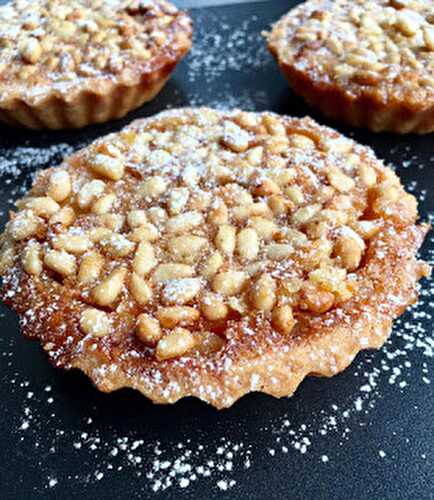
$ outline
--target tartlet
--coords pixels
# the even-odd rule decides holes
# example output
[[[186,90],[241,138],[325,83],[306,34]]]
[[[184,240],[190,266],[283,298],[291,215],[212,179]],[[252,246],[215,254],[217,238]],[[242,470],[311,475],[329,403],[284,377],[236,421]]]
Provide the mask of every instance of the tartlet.
[[[382,164],[369,149],[308,118],[298,119],[278,116],[271,113],[223,112],[205,108],[166,111],[149,119],[135,121],[119,133],[108,135],[64,160],[60,166],[39,172],[31,191],[17,202],[18,212],[12,213],[1,238],[2,299],[19,314],[23,334],[40,342],[55,366],[82,369],[102,392],[131,386],[158,403],[172,403],[185,396],[195,396],[219,408],[228,407],[249,391],[259,391],[278,397],[291,395],[307,374],[331,376],[344,369],[361,349],[379,348],[390,334],[392,321],[417,299],[417,282],[430,268],[415,257],[429,226],[416,224],[418,206],[414,197],[406,193],[393,171]]]
[[[122,117],[135,108],[152,99],[161,89],[178,63],[191,47],[192,28],[190,18],[171,4],[162,0],[73,0],[69,2],[59,2],[52,0],[17,0],[0,7],[0,120],[11,125],[37,129],[77,128]]]
[[[279,20],[267,36],[268,46],[294,91],[329,117],[360,127],[366,127],[376,132],[383,131],[424,134],[434,132],[434,3],[430,0],[310,0],[293,9]]]

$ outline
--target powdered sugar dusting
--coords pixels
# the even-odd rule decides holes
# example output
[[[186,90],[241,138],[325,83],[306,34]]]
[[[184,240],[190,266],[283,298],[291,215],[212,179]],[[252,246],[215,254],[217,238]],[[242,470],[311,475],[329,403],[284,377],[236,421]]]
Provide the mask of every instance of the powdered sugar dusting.
[[[169,437],[165,442],[148,440],[146,431],[132,427],[125,434],[113,429],[109,431],[97,417],[97,409],[89,409],[84,413],[81,424],[68,425],[62,410],[69,393],[57,394],[56,384],[42,384],[35,380],[21,380],[15,352],[21,342],[21,338],[6,344],[3,340],[2,357],[6,366],[2,381],[21,402],[21,413],[13,416],[14,434],[23,446],[38,449],[38,454],[49,457],[50,466],[41,461],[40,467],[45,481],[39,488],[56,488],[72,482],[87,486],[125,472],[141,479],[142,491],[150,493],[192,488],[199,482],[204,482],[218,491],[225,491],[238,487],[245,470],[260,467],[264,445],[270,460],[281,460],[288,455],[316,457],[319,463],[325,466],[337,459],[336,450],[328,448],[324,454],[324,444],[331,437],[343,446],[359,428],[369,425],[379,403],[392,392],[402,399],[402,405],[411,404],[405,395],[415,386],[429,386],[433,379],[434,337],[431,327],[434,304],[433,299],[434,283],[430,280],[424,282],[419,303],[395,323],[394,333],[383,349],[377,353],[364,355],[345,375],[351,390],[345,399],[337,392],[332,401],[313,412],[308,421],[300,422],[291,400],[278,402],[280,409],[266,425],[261,424],[241,441],[234,441],[230,429],[223,431],[217,443],[198,438],[182,438],[182,432],[174,443]],[[72,469],[70,475],[62,476],[52,463],[64,450],[72,451],[79,462],[90,459],[86,474],[80,469]],[[382,442],[378,442],[377,456],[385,460],[395,459]],[[433,454],[427,442],[423,449],[424,460]],[[433,260],[433,236],[429,241],[428,259]],[[429,218],[434,219],[434,213],[429,213]]]
[[[251,395],[232,409],[217,415],[198,405],[156,409],[138,402],[138,395],[119,399],[127,406],[117,409],[117,395],[101,396],[74,375],[64,375],[47,367],[35,346],[25,346],[14,329],[11,341],[6,335],[0,338],[1,380],[3,386],[17,406],[4,409],[13,440],[22,454],[30,451],[39,457],[38,473],[35,477],[35,490],[43,495],[46,490],[65,491],[72,484],[84,489],[106,481],[139,479],[138,494],[147,496],[157,492],[176,497],[181,491],[191,491],[200,482],[217,493],[242,491],[242,483],[263,466],[264,457],[273,464],[287,460],[316,460],[321,467],[329,467],[339,460],[339,450],[347,445],[352,435],[368,427],[377,414],[377,409],[388,398],[398,398],[406,408],[412,406],[411,391],[416,387],[432,398],[434,339],[432,328],[434,281],[424,280],[419,303],[395,323],[393,335],[381,352],[363,354],[339,380],[323,380],[301,388],[294,399],[277,401],[266,414],[267,422],[249,406],[249,401],[261,409],[264,399]],[[214,33],[206,34],[206,24],[197,22],[197,44],[192,53],[190,81],[194,82],[203,77],[206,82],[216,84],[226,70],[234,71],[249,63],[254,70],[264,61],[265,49],[244,51],[248,43],[257,48],[259,35],[247,35],[251,19],[234,34],[223,23],[221,39]],[[61,157],[76,149],[64,143],[45,148],[26,146],[0,153],[0,197],[10,203],[28,188],[34,171],[60,162]],[[267,102],[266,92],[246,90],[237,93],[225,83],[218,86],[210,105],[220,108],[258,109]],[[424,168],[428,176],[434,166],[434,157],[425,165],[408,149],[395,147],[388,154],[401,157],[405,173]],[[399,461],[380,438],[373,446],[372,459]],[[157,412],[161,427],[174,426],[157,439],[148,421],[148,413],[154,420]],[[427,188],[410,179],[406,187],[424,202]],[[434,458],[431,442],[421,442],[420,459],[433,462]],[[424,259],[434,263],[434,239],[431,234],[424,255]],[[23,366],[20,355],[24,348],[36,366],[42,366],[44,377],[30,363]],[[218,440],[208,437],[207,418],[217,423]],[[205,99],[202,94],[191,95],[191,104],[203,104]],[[311,409],[307,420],[300,421],[299,416],[305,406]],[[333,396],[323,397],[322,390],[327,386],[332,387]],[[434,223],[434,212],[425,212],[423,217]],[[191,412],[201,414],[201,420],[188,420]],[[75,383],[84,388],[84,396],[75,392]],[[70,459],[66,470],[61,466],[65,456]],[[249,418],[249,425],[240,431],[244,418]],[[223,54],[227,35],[232,43]],[[404,428],[397,439],[407,440]],[[1,320],[11,316],[2,309]],[[205,52],[208,43],[212,45],[207,58]],[[314,405],[313,396],[317,396],[320,404]],[[312,386],[319,389],[313,395]]]

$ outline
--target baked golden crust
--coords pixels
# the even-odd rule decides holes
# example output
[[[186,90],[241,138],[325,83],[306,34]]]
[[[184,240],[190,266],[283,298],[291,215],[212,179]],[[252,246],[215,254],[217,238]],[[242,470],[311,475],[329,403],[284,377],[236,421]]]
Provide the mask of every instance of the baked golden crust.
[[[278,397],[291,395],[307,374],[330,376],[345,368],[360,350],[382,346],[390,331],[392,320],[417,299],[417,281],[430,270],[414,258],[429,227],[415,224],[417,213],[415,198],[405,192],[395,174],[376,159],[372,151],[307,118],[295,119],[267,113],[221,112],[201,108],[176,110],[134,122],[119,133],[102,138],[65,160],[63,164],[40,173],[31,191],[20,201],[2,236],[1,267],[3,278],[2,299],[19,314],[24,335],[39,340],[56,366],[82,369],[103,392],[132,386],[157,403],[172,403],[185,396],[195,396],[219,408],[228,407],[249,391],[261,391]]]
[[[377,132],[382,131],[425,134],[434,131],[434,8],[431,0],[410,0],[350,1],[310,0],[293,9],[274,25],[272,32],[267,35],[269,49],[274,56],[294,91],[331,118],[346,122],[354,126],[365,127]]]
[[[99,123],[123,116],[133,109],[152,99],[161,89],[177,64],[191,48],[191,19],[165,0],[117,0],[111,3],[100,0],[77,0],[60,5],[55,0],[18,0],[0,8],[0,120],[12,125],[38,129],[80,128],[92,123]]]

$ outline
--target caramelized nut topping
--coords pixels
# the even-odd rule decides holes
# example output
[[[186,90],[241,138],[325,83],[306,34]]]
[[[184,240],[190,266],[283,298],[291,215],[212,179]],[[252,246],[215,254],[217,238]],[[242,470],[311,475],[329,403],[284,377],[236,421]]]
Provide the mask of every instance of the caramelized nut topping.
[[[72,289],[81,315],[74,320],[85,334],[97,337],[114,333],[105,343],[115,342],[123,356],[134,334],[135,355],[141,361],[164,362],[183,356],[216,358],[234,346],[249,345],[249,349],[264,348],[266,334],[285,343],[297,335],[303,343],[305,326],[342,311],[356,298],[378,241],[400,228],[414,224],[417,212],[414,199],[404,191],[396,176],[374,158],[371,151],[308,119],[298,120],[275,115],[237,112],[225,113],[201,109],[162,113],[157,118],[136,122],[119,134],[100,139],[57,168],[42,172],[34,189],[21,201],[6,230],[2,263],[12,261],[11,269],[21,268],[26,280],[53,284],[54,293]]]
[[[2,28],[0,63],[4,68],[0,82],[0,93],[13,79],[20,80],[24,73],[30,76],[23,82],[31,95],[33,87],[54,86],[60,92],[67,86],[78,85],[77,80],[122,76],[137,70],[149,72],[155,60],[164,63],[170,51],[172,61],[175,53],[181,58],[191,45],[190,39],[191,29],[188,17],[165,1],[154,0],[147,2],[146,8],[130,9],[131,2],[114,1],[109,4],[95,0],[73,0],[60,8],[58,2],[51,0],[38,0],[29,5],[25,2],[16,1],[0,8],[0,21]],[[113,180],[120,179],[123,167],[110,162],[108,169],[98,159],[96,167],[99,173]]]
[[[434,52],[433,6],[431,0],[414,0],[407,2],[384,0],[345,0],[331,2],[327,0],[308,0],[293,9],[276,23],[271,33],[267,34],[270,50],[276,58],[294,89],[309,101],[315,103],[328,115],[351,123],[356,126],[367,126],[375,131],[388,130],[401,133],[426,133],[434,131],[434,124],[431,118],[434,105],[434,76],[433,72]],[[345,191],[347,182],[340,175],[330,183]],[[334,105],[330,106],[327,96],[334,95]]]

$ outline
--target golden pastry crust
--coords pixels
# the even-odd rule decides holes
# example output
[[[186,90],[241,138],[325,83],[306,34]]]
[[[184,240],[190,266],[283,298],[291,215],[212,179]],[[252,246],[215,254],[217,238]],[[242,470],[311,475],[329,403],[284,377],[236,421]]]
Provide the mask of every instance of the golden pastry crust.
[[[17,0],[0,8],[0,120],[12,125],[38,129],[47,128],[51,129],[76,128],[121,117],[150,100],[160,91],[177,64],[190,49],[192,32],[190,18],[171,4],[163,0],[117,0],[111,3],[100,0],[75,0],[61,5],[53,0]]]
[[[377,132],[384,131],[425,134],[434,131],[434,7],[432,0],[361,0],[351,1],[310,0],[293,9],[274,25],[272,32],[267,34],[268,46],[295,92],[333,119],[344,121],[354,126],[365,127]]]
[[[119,133],[106,136],[66,159],[60,166],[40,172],[30,192],[20,201],[2,236],[1,267],[3,278],[2,299],[19,314],[24,335],[39,340],[56,366],[82,369],[103,392],[132,386],[157,403],[172,403],[185,396],[195,396],[219,408],[228,407],[249,391],[260,391],[278,397],[291,395],[307,374],[330,376],[345,368],[360,350],[382,346],[390,331],[392,321],[417,299],[417,281],[430,270],[414,257],[429,227],[416,224],[417,208],[415,198],[404,191],[396,175],[376,158],[372,151],[307,118],[295,119],[267,113],[221,112],[205,108],[186,109],[162,113],[133,123]]]

